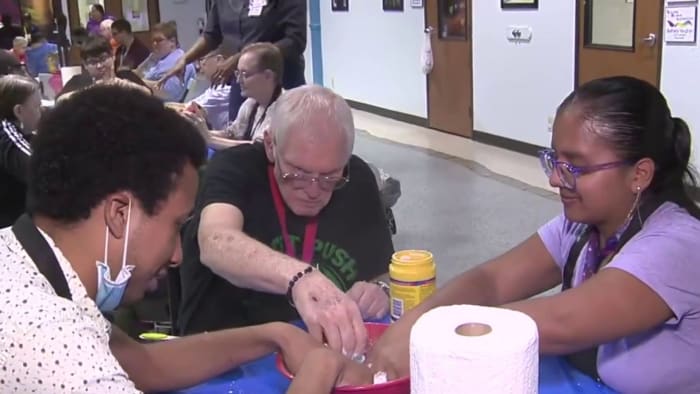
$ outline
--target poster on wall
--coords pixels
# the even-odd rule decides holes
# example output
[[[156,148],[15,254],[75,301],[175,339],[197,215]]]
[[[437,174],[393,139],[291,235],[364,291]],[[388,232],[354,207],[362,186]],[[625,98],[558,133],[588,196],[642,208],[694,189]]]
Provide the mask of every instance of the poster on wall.
[[[422,8],[423,6],[423,0],[411,0],[410,3],[412,8]]]
[[[403,0],[382,0],[383,2],[383,10],[386,11],[403,11],[404,9],[404,4]]]
[[[147,0],[122,0],[122,12],[125,19],[130,22],[133,32],[141,32],[150,30],[148,14],[148,4]]]
[[[667,43],[696,43],[697,6],[683,6],[681,7],[667,7],[665,14],[665,32],[664,36]]]
[[[332,10],[332,11],[337,12],[345,12],[349,11],[349,0],[331,0]]]

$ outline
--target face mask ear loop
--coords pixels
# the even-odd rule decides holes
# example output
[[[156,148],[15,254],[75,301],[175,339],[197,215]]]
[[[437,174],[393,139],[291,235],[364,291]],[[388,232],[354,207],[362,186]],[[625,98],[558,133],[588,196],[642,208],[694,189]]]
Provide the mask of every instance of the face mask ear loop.
[[[131,198],[129,201],[127,218],[126,227],[125,240],[123,253],[122,260],[122,268],[123,270],[126,265],[127,250],[128,248],[130,223],[131,209]]]
[[[105,225],[105,233],[104,260],[103,258],[104,264],[106,264],[109,268],[107,259],[108,253],[108,247],[109,233],[109,229],[107,225]]]

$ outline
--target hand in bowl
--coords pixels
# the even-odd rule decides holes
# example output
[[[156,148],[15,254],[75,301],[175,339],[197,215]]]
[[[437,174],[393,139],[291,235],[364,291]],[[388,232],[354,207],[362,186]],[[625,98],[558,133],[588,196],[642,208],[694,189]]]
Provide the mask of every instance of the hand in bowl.
[[[313,349],[307,356],[306,356],[301,367],[297,372],[287,393],[290,394],[326,394],[332,391],[333,387],[340,386],[360,386],[372,383],[372,373],[368,367],[348,359],[336,351],[324,347]],[[323,370],[323,374],[318,372]]]

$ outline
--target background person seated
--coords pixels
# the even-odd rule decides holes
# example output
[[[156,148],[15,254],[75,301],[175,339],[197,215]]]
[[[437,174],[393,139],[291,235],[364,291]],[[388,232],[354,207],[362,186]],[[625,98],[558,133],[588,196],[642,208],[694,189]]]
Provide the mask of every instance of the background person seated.
[[[236,81],[240,86],[242,94],[246,99],[241,106],[233,123],[226,129],[222,131],[214,131],[212,134],[238,140],[262,140],[264,131],[268,129],[270,124],[270,114],[273,110],[277,99],[282,93],[282,81],[284,70],[284,59],[281,52],[275,45],[268,43],[255,43],[247,46],[242,50],[235,74]]]
[[[177,107],[185,115],[193,121],[202,132],[208,135],[207,139],[209,146],[217,150],[254,141],[262,141],[264,132],[269,127],[270,119],[269,114],[273,110],[276,100],[282,93],[283,58],[281,53],[275,45],[268,43],[255,43],[248,46],[242,50],[235,75],[246,99],[233,122],[228,123],[228,103],[230,86],[226,86],[226,96],[223,102],[223,92],[211,92],[193,101],[200,108],[193,108],[185,105]],[[213,122],[210,112],[203,103],[203,99],[213,95],[222,100],[216,100],[220,127]],[[203,73],[210,77],[215,74],[225,58],[221,57],[215,61],[206,61],[202,66]],[[202,119],[208,119],[207,125],[202,123]],[[222,85],[218,85],[211,88],[213,90]]]
[[[116,51],[120,44],[113,38],[112,33],[112,25],[115,20],[109,19],[104,19],[100,24],[100,35],[108,41],[113,51],[113,54],[116,54]]]
[[[26,65],[27,61],[27,57],[26,53],[28,45],[28,42],[26,38],[22,36],[18,36],[13,39],[12,44],[12,48],[10,51],[18,60],[22,64]]]
[[[379,318],[388,312],[388,297],[381,283],[373,280],[386,272],[394,248],[386,223],[375,179],[366,162],[352,154],[355,132],[350,107],[343,99],[328,89],[317,86],[303,86],[281,95],[271,115],[270,126],[263,143],[247,144],[219,151],[208,165],[193,219],[184,229],[183,262],[180,272],[183,294],[178,324],[182,333],[195,333],[226,327],[246,326],[266,322],[302,318],[319,341],[324,334],[332,348],[354,354],[363,352],[367,338],[361,318]],[[290,288],[290,281],[299,274],[300,279]]]
[[[192,89],[194,84],[204,84],[208,87],[199,95],[195,97],[187,103],[168,103],[167,107],[182,111],[187,110],[192,113],[202,116],[207,124],[205,127],[210,128],[217,130],[224,130],[229,122],[228,107],[230,85],[219,85],[212,84],[212,77],[217,70],[219,65],[225,58],[226,49],[221,47],[215,50],[200,60],[199,73],[190,85],[188,92]]]
[[[41,115],[41,101],[39,85],[29,77],[17,75],[7,75],[0,78],[0,229],[9,226],[25,211],[26,186],[28,182],[27,173],[29,160],[31,153],[30,141],[32,134],[36,129]]]
[[[196,72],[194,65],[188,63],[183,77],[173,76],[169,78],[160,85],[157,85],[159,81],[165,74],[178,60],[184,56],[184,51],[179,48],[177,37],[177,27],[174,21],[161,23],[154,26],[151,31],[152,46],[152,54],[137,68],[136,73],[141,76],[156,95],[167,102],[181,102],[184,98],[189,81],[195,76]]]
[[[115,54],[115,64],[114,68],[118,71],[123,69],[127,70],[131,70],[136,68],[147,59],[150,54],[150,50],[139,40],[134,37],[131,24],[126,19],[120,19],[111,24],[112,36],[119,45]]]
[[[75,76],[65,84],[58,97],[62,98],[70,92],[74,92],[97,82],[107,82],[117,79],[127,80],[150,90],[146,85],[135,73],[125,70],[115,72],[114,67],[114,57],[112,54],[112,50],[107,40],[100,36],[91,36],[87,40],[80,48],[80,55],[83,62],[83,66],[86,72]]]
[[[4,50],[0,50],[0,76],[12,74],[15,75],[28,75],[25,65],[21,64],[17,58],[8,51]]]

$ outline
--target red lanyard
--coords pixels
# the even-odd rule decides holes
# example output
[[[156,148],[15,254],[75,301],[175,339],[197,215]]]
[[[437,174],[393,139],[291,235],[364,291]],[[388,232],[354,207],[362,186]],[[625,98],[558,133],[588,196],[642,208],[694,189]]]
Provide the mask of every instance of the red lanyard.
[[[285,247],[286,254],[293,258],[297,258],[294,246],[288,232],[286,217],[286,208],[284,203],[277,183],[274,174],[273,166],[271,164],[268,168],[268,177],[275,207],[280,224]],[[302,253],[302,260],[307,263],[311,264],[313,258],[315,247],[315,243],[318,227],[318,222],[316,217],[308,219],[305,230]]]

